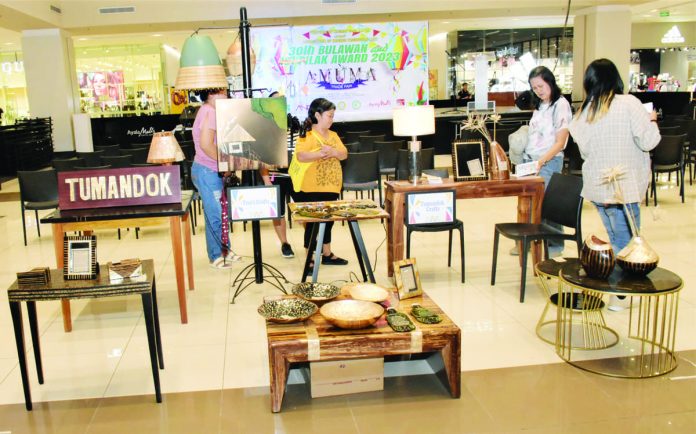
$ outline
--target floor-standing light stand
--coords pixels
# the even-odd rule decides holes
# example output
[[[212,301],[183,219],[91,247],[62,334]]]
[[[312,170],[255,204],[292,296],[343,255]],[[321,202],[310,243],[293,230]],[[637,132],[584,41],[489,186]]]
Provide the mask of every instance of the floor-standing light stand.
[[[409,181],[416,185],[421,176],[421,158],[420,154],[421,146],[421,142],[417,140],[417,136],[421,135],[435,134],[435,129],[434,106],[430,105],[422,106],[407,106],[395,109],[393,113],[393,136],[411,136],[411,141],[409,142],[408,175]]]
[[[268,282],[284,293],[287,293],[281,282],[289,283],[286,277],[276,268],[263,262],[262,255],[262,246],[260,232],[260,223],[257,219],[252,222],[252,234],[254,254],[254,263],[241,270],[235,278],[231,287],[236,288],[232,301],[234,303],[238,295],[242,292],[253,282],[260,284],[264,283],[264,269],[267,273],[267,277],[275,279],[275,282],[269,279]],[[245,98],[251,98],[253,90],[252,87],[251,69],[250,30],[251,23],[248,21],[246,7],[240,7],[240,15],[239,34],[241,45],[241,54],[243,89]],[[252,170],[250,176],[252,186],[256,186],[256,173]],[[252,269],[254,270],[254,278],[249,277]]]

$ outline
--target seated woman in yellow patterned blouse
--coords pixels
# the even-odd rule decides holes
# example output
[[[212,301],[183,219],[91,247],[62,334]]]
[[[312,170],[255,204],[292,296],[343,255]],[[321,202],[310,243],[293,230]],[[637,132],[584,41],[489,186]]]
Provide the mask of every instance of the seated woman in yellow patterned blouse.
[[[295,192],[293,199],[297,202],[334,201],[338,199],[342,186],[342,170],[340,161],[347,158],[347,150],[336,133],[330,130],[334,118],[336,105],[324,98],[316,98],[310,105],[307,118],[304,122],[295,150],[298,162],[312,162],[305,174],[301,185],[293,185]],[[335,265],[346,265],[348,261],[333,254],[331,250],[331,231],[333,223],[329,222],[326,227],[322,252],[322,264]],[[304,243],[305,249],[313,249],[316,241],[310,239],[314,224],[309,223],[305,226]]]

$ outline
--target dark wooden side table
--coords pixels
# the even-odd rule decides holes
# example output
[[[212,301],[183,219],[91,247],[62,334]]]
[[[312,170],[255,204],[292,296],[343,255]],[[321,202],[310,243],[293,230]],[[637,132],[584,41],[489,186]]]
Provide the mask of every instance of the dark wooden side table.
[[[608,376],[627,378],[644,378],[662,375],[673,371],[677,366],[677,359],[674,352],[676,335],[679,294],[683,286],[683,280],[675,273],[658,267],[646,276],[636,276],[623,272],[619,266],[615,267],[611,275],[606,279],[598,279],[587,276],[579,261],[569,261],[561,269],[559,276],[558,294],[560,301],[572,297],[574,293],[581,293],[587,298],[601,299],[606,295],[626,296],[630,303],[628,319],[628,340],[616,348],[637,347],[624,351],[604,350],[608,353],[600,353],[593,351],[593,356],[573,348],[573,321],[567,317],[574,314],[573,310],[566,308],[561,302],[557,306],[557,319],[556,352],[564,361],[584,370]],[[591,321],[591,317],[583,316],[581,322]],[[594,328],[599,334],[608,327]]]
[[[143,275],[139,278],[125,279],[116,283],[110,281],[108,270],[104,265],[96,280],[64,280],[62,270],[51,269],[51,281],[45,286],[19,287],[16,280],[8,289],[8,298],[13,324],[25,399],[26,410],[32,410],[30,386],[28,377],[21,306],[21,302],[26,302],[31,335],[39,385],[44,383],[36,308],[35,302],[40,301],[85,298],[97,298],[141,294],[156,398],[157,403],[162,402],[159,375],[159,370],[164,368],[157,304],[155,277],[153,260],[142,260]]]

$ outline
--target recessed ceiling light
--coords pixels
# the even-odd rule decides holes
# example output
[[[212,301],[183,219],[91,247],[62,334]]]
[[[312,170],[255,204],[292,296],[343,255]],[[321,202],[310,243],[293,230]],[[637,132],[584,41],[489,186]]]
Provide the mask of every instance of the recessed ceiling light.
[[[445,24],[449,24],[452,22],[448,21],[443,21],[440,23]]]
[[[163,35],[161,34],[152,34],[153,37],[160,37]]]
[[[12,42],[8,42],[4,43],[4,45],[14,45],[14,43]]]

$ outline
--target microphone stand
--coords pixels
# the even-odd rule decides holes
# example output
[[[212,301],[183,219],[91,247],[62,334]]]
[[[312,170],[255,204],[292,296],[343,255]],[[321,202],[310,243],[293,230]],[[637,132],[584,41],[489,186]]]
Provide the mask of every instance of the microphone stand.
[[[459,109],[458,104],[458,99],[456,91],[456,67],[459,66],[464,72],[466,68],[460,63],[459,63],[455,56],[452,56],[449,51],[445,50],[446,55],[448,56],[449,60],[451,60],[454,65],[454,78],[452,81],[452,96],[454,99],[454,108],[450,110],[444,111],[443,110],[442,114],[448,114],[452,113],[459,114],[463,114],[467,113],[467,111]]]

